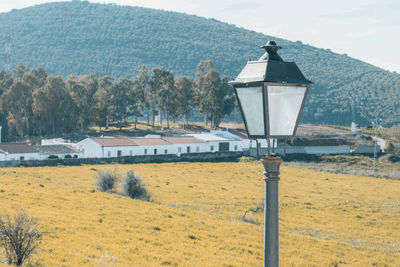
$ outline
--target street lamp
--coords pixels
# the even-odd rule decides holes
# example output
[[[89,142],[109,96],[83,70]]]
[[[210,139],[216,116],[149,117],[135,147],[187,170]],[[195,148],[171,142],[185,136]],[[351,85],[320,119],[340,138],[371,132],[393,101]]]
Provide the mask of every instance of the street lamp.
[[[311,82],[304,77],[295,62],[284,62],[277,52],[281,47],[276,45],[275,41],[269,41],[263,47],[267,52],[257,61],[249,61],[235,80],[229,82],[234,89],[246,129],[249,138],[266,138],[269,144],[269,139],[287,139],[294,136],[302,113]],[[282,161],[280,157],[273,154],[268,154],[261,159],[264,169],[265,191],[264,216],[264,266],[279,266],[278,216],[278,192],[279,168]]]

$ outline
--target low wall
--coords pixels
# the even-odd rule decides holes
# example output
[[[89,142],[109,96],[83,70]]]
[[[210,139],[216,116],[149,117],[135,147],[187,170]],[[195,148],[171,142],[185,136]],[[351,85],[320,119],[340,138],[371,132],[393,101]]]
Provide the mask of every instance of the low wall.
[[[205,153],[196,153],[182,154],[178,157],[177,155],[153,155],[131,156],[127,156],[115,158],[89,158],[67,159],[32,160],[27,160],[21,161],[19,166],[29,167],[50,166],[64,165],[67,166],[78,166],[84,164],[90,165],[105,164],[117,163],[122,164],[145,163],[152,163],[175,162],[225,162],[236,161],[244,154],[241,152],[209,152]]]
[[[349,145],[327,146],[295,146],[287,145],[286,148],[286,154],[311,154],[318,155],[316,154],[333,155],[346,154],[350,154],[350,147]],[[276,153],[282,155],[284,154],[284,148],[283,146],[279,146],[273,151]],[[255,148],[251,148],[249,152],[250,156],[257,156],[257,149]],[[259,148],[259,156],[267,154],[267,148]]]
[[[374,145],[360,145],[355,148],[355,150],[351,153],[358,154],[374,154]],[[380,154],[383,151],[381,151],[379,146],[376,146],[376,153]]]
[[[21,161],[19,160],[15,160],[11,161],[0,161],[0,168],[9,167],[16,167],[20,166]]]

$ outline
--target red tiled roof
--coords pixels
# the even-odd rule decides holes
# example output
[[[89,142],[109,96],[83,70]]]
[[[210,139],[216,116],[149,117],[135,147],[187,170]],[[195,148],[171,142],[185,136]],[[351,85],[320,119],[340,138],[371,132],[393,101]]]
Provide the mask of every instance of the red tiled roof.
[[[29,153],[38,153],[38,151],[31,146],[25,143],[0,143],[0,150],[7,152],[10,154]]]
[[[92,140],[101,146],[107,147],[126,146],[137,146],[137,145],[132,139],[128,138],[91,138]]]
[[[136,145],[141,146],[148,146],[165,145],[169,145],[169,143],[160,138],[134,138],[130,140],[132,140]]]
[[[195,143],[204,143],[204,142],[194,137],[190,136],[177,136],[173,137],[163,137],[164,140],[172,144],[178,144]]]

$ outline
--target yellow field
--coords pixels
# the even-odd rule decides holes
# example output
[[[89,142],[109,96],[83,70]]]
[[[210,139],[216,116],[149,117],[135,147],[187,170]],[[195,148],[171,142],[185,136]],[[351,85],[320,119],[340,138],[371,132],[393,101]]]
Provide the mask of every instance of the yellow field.
[[[118,165],[119,172],[131,169],[142,176],[155,201],[150,203],[135,200],[116,194],[103,193],[95,191],[95,169],[113,168],[117,165],[2,169],[0,171],[0,215],[13,214],[16,209],[24,208],[30,215],[40,218],[42,230],[47,232],[35,257],[45,266],[154,266],[162,265],[183,266],[261,266],[263,242],[263,212],[248,212],[247,217],[258,221],[260,226],[239,220],[246,210],[257,207],[263,197],[262,165],[256,161],[235,163],[181,163]],[[351,175],[339,175],[297,168],[282,167],[280,186],[280,266],[343,266],[400,266],[400,181],[370,178]]]

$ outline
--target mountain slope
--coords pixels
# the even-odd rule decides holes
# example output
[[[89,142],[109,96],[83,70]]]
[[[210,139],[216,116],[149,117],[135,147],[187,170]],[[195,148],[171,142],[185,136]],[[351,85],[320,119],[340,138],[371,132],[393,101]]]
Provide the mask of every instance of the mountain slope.
[[[222,74],[236,77],[249,58],[256,59],[264,53],[259,46],[272,39],[276,40],[283,48],[279,54],[286,60],[293,58],[307,77],[312,79],[314,83],[302,118],[302,122],[341,124],[349,124],[351,116],[349,96],[354,95],[356,102],[357,122],[367,124],[376,117],[383,118],[387,126],[400,121],[400,75],[389,72],[352,58],[297,42],[292,42],[241,28],[214,20],[178,13],[135,7],[98,4],[76,1],[44,4],[0,14],[0,29],[1,41],[0,45],[4,45],[4,36],[10,33],[12,40],[12,64],[14,68],[19,61],[31,67],[42,66],[51,73],[65,76],[71,73],[80,74],[95,72],[101,75],[124,76],[131,78],[135,75],[137,66],[143,64],[153,67],[159,65],[171,70],[177,75],[194,75],[195,69],[200,60],[211,59]]]

